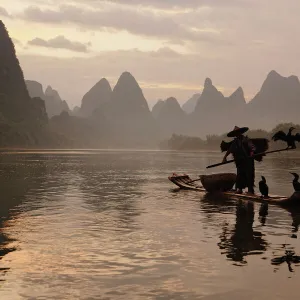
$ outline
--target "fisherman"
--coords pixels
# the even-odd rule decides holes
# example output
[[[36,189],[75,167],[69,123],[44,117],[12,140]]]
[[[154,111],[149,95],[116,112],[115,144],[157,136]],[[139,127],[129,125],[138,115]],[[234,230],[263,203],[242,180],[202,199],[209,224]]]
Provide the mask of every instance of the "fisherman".
[[[235,126],[233,130],[227,134],[227,137],[234,137],[234,139],[223,159],[223,162],[226,162],[227,157],[230,153],[234,157],[237,170],[237,177],[235,187],[236,185],[237,193],[242,193],[242,190],[247,187],[250,194],[254,194],[254,184],[255,172],[254,159],[252,157],[256,149],[254,145],[248,137],[242,135],[250,129],[247,127],[238,128],[240,127]]]

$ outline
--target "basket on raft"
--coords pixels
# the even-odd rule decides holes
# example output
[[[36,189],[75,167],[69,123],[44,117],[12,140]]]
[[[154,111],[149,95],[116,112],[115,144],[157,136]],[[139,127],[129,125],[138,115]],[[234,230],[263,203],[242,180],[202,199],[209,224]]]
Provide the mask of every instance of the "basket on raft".
[[[218,173],[220,174],[204,175],[200,175],[200,180],[204,188],[209,192],[224,192],[228,191],[232,189],[236,181],[236,174],[232,173]]]

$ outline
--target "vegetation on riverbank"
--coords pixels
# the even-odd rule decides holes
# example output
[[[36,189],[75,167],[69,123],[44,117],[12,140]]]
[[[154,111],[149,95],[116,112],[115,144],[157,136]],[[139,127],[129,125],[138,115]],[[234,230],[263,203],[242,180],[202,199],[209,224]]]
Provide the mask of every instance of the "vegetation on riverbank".
[[[169,150],[191,150],[189,151],[198,150],[220,150],[220,143],[223,141],[221,140],[228,141],[232,139],[227,138],[227,134],[217,135],[208,135],[205,140],[199,137],[195,137],[183,135],[173,134],[170,139],[162,141],[159,145],[160,149]],[[300,125],[291,123],[283,123],[278,125],[270,131],[260,130],[249,130],[245,135],[251,138],[267,138],[270,142],[270,149],[280,148],[285,147],[285,143],[280,141],[276,142],[276,143],[272,141],[272,136],[280,130],[287,132],[290,127],[296,127],[295,132],[300,132]]]

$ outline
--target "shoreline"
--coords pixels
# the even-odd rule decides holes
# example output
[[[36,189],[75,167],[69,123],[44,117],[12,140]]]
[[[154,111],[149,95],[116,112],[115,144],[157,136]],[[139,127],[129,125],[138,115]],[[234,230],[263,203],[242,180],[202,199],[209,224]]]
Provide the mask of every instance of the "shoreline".
[[[0,148],[0,153],[9,152],[30,152],[49,151],[56,152],[81,151],[86,151],[95,152],[100,151],[104,152],[113,151],[138,151],[165,152],[209,152],[207,151],[216,152],[220,152],[219,150],[215,149],[207,149],[191,150],[187,149],[177,150],[168,149],[146,148]]]
[[[94,153],[101,152],[162,152],[185,153],[209,153],[209,152],[218,154],[222,155],[225,153],[220,151],[220,149],[213,148],[213,149],[208,148],[206,149],[169,149],[147,148],[0,148],[0,154],[26,153],[43,153],[47,152],[52,153],[58,152],[64,153],[68,153],[75,152],[73,153],[86,152],[91,152],[89,153],[96,152]],[[295,149],[294,153],[299,153],[299,149]],[[270,149],[271,150],[279,150],[274,148]],[[269,156],[273,154],[269,154]]]

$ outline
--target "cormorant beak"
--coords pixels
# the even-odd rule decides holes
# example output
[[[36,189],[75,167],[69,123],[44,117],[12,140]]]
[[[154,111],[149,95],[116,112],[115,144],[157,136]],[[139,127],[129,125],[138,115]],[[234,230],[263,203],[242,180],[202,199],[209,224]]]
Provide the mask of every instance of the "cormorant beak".
[[[295,178],[299,178],[299,175],[296,173],[289,172],[291,173],[289,174],[292,174]]]

